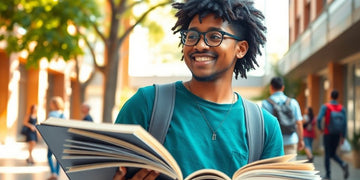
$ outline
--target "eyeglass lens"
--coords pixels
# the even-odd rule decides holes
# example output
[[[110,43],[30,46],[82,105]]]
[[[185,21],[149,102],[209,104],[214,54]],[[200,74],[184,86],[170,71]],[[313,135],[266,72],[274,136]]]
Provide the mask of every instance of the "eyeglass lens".
[[[182,34],[182,40],[183,44],[189,46],[193,46],[197,44],[201,37],[203,34],[205,43],[209,46],[219,46],[221,43],[223,39],[223,35],[222,33],[218,31],[200,32],[192,30],[190,30],[183,33]]]

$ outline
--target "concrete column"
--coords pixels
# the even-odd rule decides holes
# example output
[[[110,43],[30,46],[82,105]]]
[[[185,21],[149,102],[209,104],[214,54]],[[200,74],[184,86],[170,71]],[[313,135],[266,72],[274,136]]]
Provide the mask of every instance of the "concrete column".
[[[304,111],[306,107],[306,98],[305,93],[304,93],[306,88],[306,84],[302,83],[301,82],[300,89],[300,93],[298,94],[296,98],[298,102],[302,113],[304,113]]]
[[[344,101],[345,84],[344,75],[344,66],[340,64],[332,62],[331,61],[328,65],[328,72],[329,88],[327,91],[327,100],[330,101],[330,94],[333,89],[334,89],[338,90],[339,94],[338,102],[341,103],[345,102]]]
[[[314,74],[309,74],[307,77],[307,89],[308,93],[307,98],[307,105],[308,107],[312,107],[315,114],[317,114],[321,105],[320,104],[320,77]]]
[[[70,118],[73,119],[80,119],[82,118],[81,115],[80,107],[82,102],[80,102],[80,98],[75,98],[76,97],[80,97],[80,85],[76,80],[72,80],[71,83],[72,92],[71,96],[74,97],[74,98],[71,98],[70,103],[71,104],[70,107],[71,108],[70,113]]]
[[[26,93],[27,91],[26,100],[26,110],[28,111],[31,105],[35,104],[38,105],[39,91],[39,70],[37,69],[32,69],[29,69],[27,73],[28,77],[27,78],[27,88]]]
[[[9,87],[8,89],[10,74],[10,68],[9,70],[10,65],[9,58],[4,51],[0,50],[0,98],[0,143],[4,145],[6,137],[7,131],[7,106],[9,95]]]
[[[308,90],[307,99],[307,105],[308,107],[312,107],[314,113],[315,119],[319,111],[320,107],[322,103],[320,101],[320,96],[322,85],[320,84],[321,80],[322,79],[318,76],[314,74],[309,74],[307,77],[307,92]],[[316,131],[316,137],[313,142],[313,149],[320,152],[321,151],[322,139],[321,140],[322,135],[321,135],[320,131]]]
[[[59,96],[63,98],[65,101],[65,95],[66,97],[65,90],[65,79],[64,74],[57,74],[53,76],[54,83],[52,84],[53,86],[53,95],[55,96]]]

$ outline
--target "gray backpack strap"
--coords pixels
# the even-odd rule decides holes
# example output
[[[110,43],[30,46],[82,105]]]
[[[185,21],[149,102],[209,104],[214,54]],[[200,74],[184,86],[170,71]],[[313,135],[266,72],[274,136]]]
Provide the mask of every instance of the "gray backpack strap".
[[[153,108],[148,132],[153,135],[159,142],[163,144],[170,124],[172,116],[175,103],[175,94],[176,90],[175,87],[175,83],[171,83],[167,84],[163,84],[161,85],[155,84],[155,96]]]
[[[265,134],[264,131],[264,121],[262,111],[260,107],[256,104],[249,101],[243,98],[243,102],[245,114],[246,128],[248,136],[249,156],[248,163],[250,163],[254,161],[259,160],[263,151],[264,145]]]

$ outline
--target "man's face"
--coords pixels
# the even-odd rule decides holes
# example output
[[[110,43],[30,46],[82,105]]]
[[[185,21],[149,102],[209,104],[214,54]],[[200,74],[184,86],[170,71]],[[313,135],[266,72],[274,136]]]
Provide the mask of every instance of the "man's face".
[[[247,44],[245,41],[240,41],[238,42],[234,39],[224,34],[224,39],[220,45],[216,47],[211,47],[206,44],[204,40],[204,36],[202,34],[201,37],[197,44],[193,46],[188,46],[184,45],[183,50],[185,62],[188,67],[192,73],[194,78],[201,81],[212,81],[217,79],[226,77],[231,79],[233,71],[237,58],[240,58],[244,56],[247,50]],[[201,32],[206,32],[210,30],[218,30],[233,34],[235,33],[230,29],[228,22],[224,22],[221,18],[216,18],[212,13],[203,18],[201,23],[196,15],[190,23],[188,30],[195,30]],[[244,49],[243,43],[245,42],[246,46]]]
[[[89,110],[87,107],[88,106],[82,105],[81,104],[81,109],[80,107],[81,111],[82,114],[87,114]]]

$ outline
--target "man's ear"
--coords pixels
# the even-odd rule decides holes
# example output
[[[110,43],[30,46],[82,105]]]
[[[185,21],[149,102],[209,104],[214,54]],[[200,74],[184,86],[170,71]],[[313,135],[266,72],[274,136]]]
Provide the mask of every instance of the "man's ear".
[[[246,54],[248,50],[249,46],[247,42],[247,41],[244,40],[242,41],[237,42],[238,49],[237,50],[236,57],[239,59],[243,58]]]

